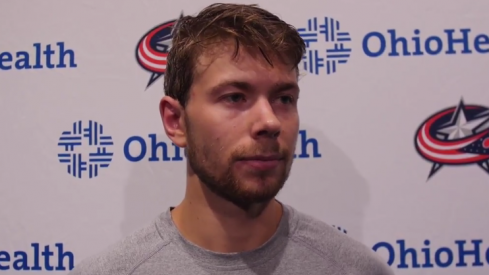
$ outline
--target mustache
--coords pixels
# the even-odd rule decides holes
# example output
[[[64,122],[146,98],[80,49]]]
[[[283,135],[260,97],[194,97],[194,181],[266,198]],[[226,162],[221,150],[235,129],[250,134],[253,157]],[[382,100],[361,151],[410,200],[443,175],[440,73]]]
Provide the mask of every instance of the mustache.
[[[278,142],[269,142],[265,143],[258,143],[251,146],[244,147],[244,146],[240,147],[233,152],[230,159],[237,161],[254,157],[259,156],[275,156],[281,159],[286,159],[290,157],[290,151],[286,148],[281,147]]]

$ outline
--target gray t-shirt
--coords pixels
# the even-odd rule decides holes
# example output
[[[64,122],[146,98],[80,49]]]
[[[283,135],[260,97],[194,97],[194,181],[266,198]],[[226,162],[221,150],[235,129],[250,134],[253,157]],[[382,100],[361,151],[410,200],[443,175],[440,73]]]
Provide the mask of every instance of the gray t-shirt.
[[[159,216],[154,223],[132,234],[101,253],[83,261],[72,270],[68,275],[215,275],[223,274],[240,275],[393,275],[393,272],[384,261],[369,248],[347,236],[336,229],[308,215],[301,213],[290,206],[284,204],[284,213],[278,229],[272,238],[262,246],[250,252],[228,254],[216,253],[200,248],[184,239],[174,225],[171,216],[171,207]]]

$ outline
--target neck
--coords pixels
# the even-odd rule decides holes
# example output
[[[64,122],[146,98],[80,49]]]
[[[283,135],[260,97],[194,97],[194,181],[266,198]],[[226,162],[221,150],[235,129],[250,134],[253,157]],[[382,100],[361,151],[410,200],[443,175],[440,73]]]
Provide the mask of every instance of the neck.
[[[253,250],[259,247],[271,238],[277,229],[282,215],[282,205],[275,200],[265,204],[252,206],[249,211],[245,211],[237,206],[219,197],[213,193],[197,178],[193,176],[187,178],[187,187],[185,196],[183,200],[172,212],[172,218],[181,235],[194,244],[208,250],[222,253],[241,252]],[[257,216],[255,212],[261,212]]]

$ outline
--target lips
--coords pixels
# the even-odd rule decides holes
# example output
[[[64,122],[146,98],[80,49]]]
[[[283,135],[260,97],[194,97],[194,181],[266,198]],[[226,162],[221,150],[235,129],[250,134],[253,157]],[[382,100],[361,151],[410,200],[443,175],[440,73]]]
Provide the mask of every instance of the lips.
[[[259,156],[254,156],[242,158],[239,162],[243,164],[243,165],[253,169],[260,170],[268,170],[276,168],[281,162],[284,159],[279,156],[281,155],[257,155]]]
[[[242,161],[277,161],[282,159],[280,155],[276,154],[277,155],[259,155],[247,157],[241,158]]]

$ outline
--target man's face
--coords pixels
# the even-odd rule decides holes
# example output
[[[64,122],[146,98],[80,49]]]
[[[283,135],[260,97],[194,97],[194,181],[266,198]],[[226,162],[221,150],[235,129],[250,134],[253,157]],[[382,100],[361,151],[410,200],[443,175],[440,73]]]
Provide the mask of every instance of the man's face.
[[[276,61],[273,68],[258,54],[252,55],[242,50],[237,58],[233,58],[234,45],[229,43],[228,47],[221,46],[220,50],[211,54],[210,52],[204,53],[197,62],[196,77],[192,86],[188,103],[185,109],[185,117],[187,145],[187,152],[190,168],[211,191],[245,209],[252,203],[267,202],[275,197],[287,179],[292,165],[299,125],[297,102],[299,92],[296,71]]]

